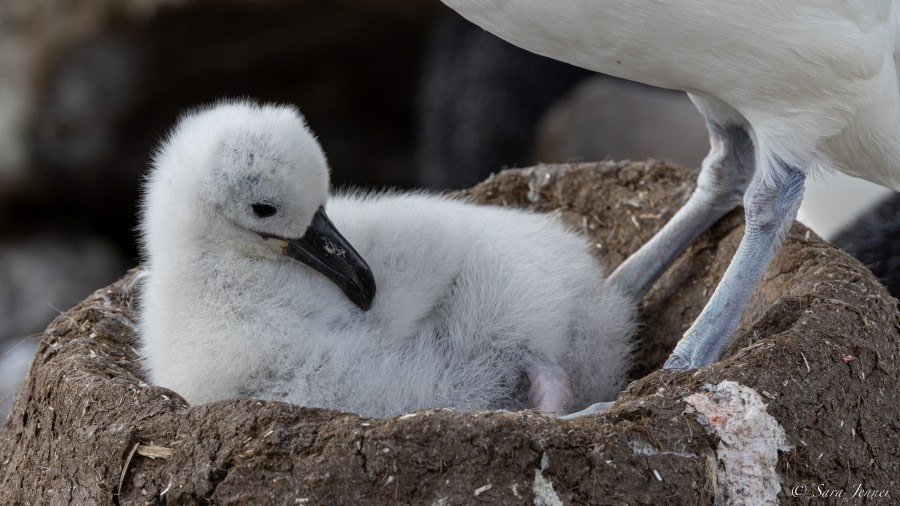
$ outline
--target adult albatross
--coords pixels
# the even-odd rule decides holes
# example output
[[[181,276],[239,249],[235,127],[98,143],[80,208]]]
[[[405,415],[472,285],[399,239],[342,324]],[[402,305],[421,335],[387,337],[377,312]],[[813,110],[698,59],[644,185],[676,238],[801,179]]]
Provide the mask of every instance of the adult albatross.
[[[899,2],[892,0],[819,0],[809,1],[743,0],[631,0],[441,0],[469,20],[515,45],[580,67],[660,87],[685,90],[706,119],[712,148],[702,164],[695,193],[669,223],[650,241],[613,272],[609,279],[638,300],[667,268],[702,232],[743,201],[746,220],[745,234],[730,265],[707,304],[664,365],[670,369],[694,369],[716,361],[730,342],[748,301],[797,214],[807,176],[821,170],[838,170],[900,191],[900,91],[897,72]]]

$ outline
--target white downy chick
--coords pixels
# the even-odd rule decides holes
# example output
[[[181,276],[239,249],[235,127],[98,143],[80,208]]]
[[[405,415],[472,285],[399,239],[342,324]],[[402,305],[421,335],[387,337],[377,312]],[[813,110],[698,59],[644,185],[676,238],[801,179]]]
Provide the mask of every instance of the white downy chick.
[[[152,383],[172,389],[194,404],[236,397],[251,397],[349,411],[371,416],[391,416],[417,408],[520,409],[532,406],[559,415],[598,399],[612,399],[625,383],[633,345],[635,303],[607,284],[587,240],[549,216],[519,210],[474,205],[444,197],[415,193],[348,193],[328,197],[328,168],[323,152],[296,108],[238,102],[220,103],[184,116],[157,152],[145,185],[140,226],[145,274],[139,306],[141,353]]]

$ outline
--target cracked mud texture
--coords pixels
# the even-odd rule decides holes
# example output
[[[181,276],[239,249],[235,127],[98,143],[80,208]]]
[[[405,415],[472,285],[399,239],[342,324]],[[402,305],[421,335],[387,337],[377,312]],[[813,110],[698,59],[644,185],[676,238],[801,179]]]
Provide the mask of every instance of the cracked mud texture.
[[[425,411],[385,420],[256,400],[225,401],[190,407],[176,393],[144,383],[134,349],[132,292],[123,289],[129,277],[97,292],[53,322],[44,335],[35,360],[0,438],[0,504],[53,503],[92,503],[429,504],[550,504],[556,498],[567,504],[706,504],[716,500],[715,455],[717,441],[685,408],[684,397],[728,378],[753,388],[768,401],[768,411],[784,427],[791,450],[778,455],[782,503],[813,503],[819,483],[849,495],[857,485],[900,497],[900,406],[898,378],[898,303],[861,264],[796,223],[750,303],[736,339],[720,362],[694,372],[658,371],[665,356],[705,303],[731,258],[744,229],[740,210],[727,215],[683,254],[643,301],[634,381],[608,413],[562,422],[534,413]],[[599,257],[611,268],[646,241],[685,201],[693,187],[695,171],[652,161],[548,166],[504,172],[464,193],[481,203],[518,206],[554,213],[595,239]],[[171,449],[170,457],[150,458],[152,445]],[[805,497],[792,497],[797,485],[809,487]]]

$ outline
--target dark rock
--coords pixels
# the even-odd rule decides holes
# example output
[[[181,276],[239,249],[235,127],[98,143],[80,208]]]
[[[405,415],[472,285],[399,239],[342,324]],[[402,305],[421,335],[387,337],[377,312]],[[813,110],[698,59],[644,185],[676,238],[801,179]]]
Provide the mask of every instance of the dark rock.
[[[900,296],[900,195],[894,194],[879,203],[873,208],[864,213],[838,233],[832,242],[860,260],[865,265],[883,282],[895,297]]]
[[[698,168],[708,149],[707,133],[703,118],[683,92],[662,89],[605,76],[538,55],[517,47],[487,32],[453,12],[447,12],[440,18],[429,41],[418,99],[417,183],[430,188],[464,188],[482,180],[501,167],[519,167],[533,164],[614,159],[644,159],[651,156]]]
[[[529,165],[541,118],[553,102],[561,97],[577,83],[595,73],[535,54],[510,44],[466,20],[448,8],[437,23],[428,41],[422,78],[417,98],[418,135],[416,168],[418,185],[440,189],[461,189],[477,183],[499,168]]]

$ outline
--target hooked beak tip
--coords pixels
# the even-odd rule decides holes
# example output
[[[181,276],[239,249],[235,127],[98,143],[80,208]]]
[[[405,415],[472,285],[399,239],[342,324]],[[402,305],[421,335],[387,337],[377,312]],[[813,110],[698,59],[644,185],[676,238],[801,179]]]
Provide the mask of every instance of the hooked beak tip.
[[[289,240],[284,253],[289,256],[308,265],[328,278],[340,288],[348,299],[365,312],[372,308],[376,292],[376,286],[373,273],[365,261],[346,239],[338,232],[325,213],[324,208],[320,207],[304,237],[297,240]]]

